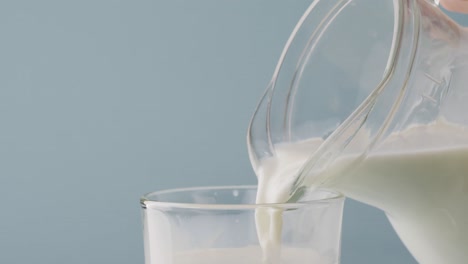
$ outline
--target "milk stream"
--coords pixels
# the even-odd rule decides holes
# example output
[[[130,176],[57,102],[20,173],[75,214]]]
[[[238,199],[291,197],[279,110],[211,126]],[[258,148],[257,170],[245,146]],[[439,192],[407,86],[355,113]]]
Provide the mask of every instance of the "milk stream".
[[[466,263],[468,259],[468,133],[465,128],[439,121],[429,125],[415,126],[399,133],[390,135],[382,144],[357,166],[348,166],[356,157],[352,155],[344,156],[336,160],[330,168],[323,172],[326,180],[322,187],[338,190],[349,197],[376,207],[386,212],[391,223],[403,242],[418,261],[423,264],[434,264],[447,263],[451,264]],[[276,156],[261,161],[259,166],[255,169],[258,179],[259,187],[257,203],[274,203],[286,201],[295,174],[313,151],[322,143],[322,139],[312,139],[301,142],[276,146]],[[281,222],[281,214],[271,214],[259,211],[257,215],[257,230],[260,241],[266,255],[280,246]],[[314,175],[309,175],[307,185],[314,185]]]

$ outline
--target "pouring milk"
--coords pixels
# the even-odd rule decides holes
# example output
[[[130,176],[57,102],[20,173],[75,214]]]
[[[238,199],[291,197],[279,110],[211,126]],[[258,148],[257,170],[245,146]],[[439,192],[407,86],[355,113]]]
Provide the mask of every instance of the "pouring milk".
[[[467,226],[468,210],[461,210],[468,202],[468,145],[431,148],[424,148],[425,140],[420,136],[426,134],[445,136],[457,134],[468,139],[468,131],[464,128],[441,121],[429,125],[413,127],[403,132],[389,136],[381,151],[368,157],[356,167],[348,171],[348,165],[355,157],[341,157],[326,173],[327,181],[321,187],[331,188],[345,193],[352,198],[377,207],[386,212],[394,228],[408,248],[420,263],[430,264],[451,263],[465,263],[468,258],[468,224]],[[298,143],[278,146],[276,156],[263,160],[256,169],[259,183],[258,203],[266,203],[285,202],[289,196],[288,179],[292,179],[309,155],[308,148],[316,147],[321,143],[321,139],[311,139]],[[270,247],[279,243],[276,237],[271,237],[268,230],[275,229],[280,233],[281,225],[269,226],[265,218],[274,218],[273,223],[280,223],[281,214],[264,214],[258,217],[258,232],[265,246]],[[405,149],[412,148],[415,150],[399,153],[396,149],[405,143]],[[312,181],[307,185],[314,185]]]
[[[467,263],[468,257],[468,118],[468,31],[455,23],[428,0],[315,0],[300,20],[284,49],[270,85],[257,108],[250,125],[248,139],[249,153],[259,184],[257,203],[276,203],[288,201],[297,188],[310,186],[337,190],[349,197],[383,210],[404,244],[421,264],[452,264]],[[256,215],[258,237],[267,257],[279,247],[281,235],[281,213],[258,211]]]

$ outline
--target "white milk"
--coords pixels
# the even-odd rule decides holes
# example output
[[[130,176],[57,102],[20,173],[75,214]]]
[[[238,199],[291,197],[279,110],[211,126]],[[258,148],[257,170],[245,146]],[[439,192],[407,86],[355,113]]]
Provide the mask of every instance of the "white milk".
[[[418,261],[423,264],[464,263],[468,262],[468,132],[463,128],[440,121],[430,125],[414,127],[401,133],[391,135],[380,147],[356,167],[346,166],[355,159],[351,156],[340,158],[323,174],[327,180],[323,186],[343,192],[347,196],[379,208],[385,211],[399,236]],[[276,147],[276,156],[262,161],[256,171],[259,182],[259,191],[257,198],[258,203],[273,202],[285,202],[288,197],[289,188],[295,174],[313,150],[319,146],[322,141],[318,139],[312,139],[307,141]],[[280,215],[270,215],[260,212],[257,215],[257,225],[260,241],[265,250],[279,245],[279,237],[269,235],[268,230],[275,230],[280,233],[281,227]],[[314,178],[313,174],[306,185],[314,185]],[[270,226],[269,218],[275,218]]]
[[[262,262],[262,250],[258,247],[247,247],[249,248],[229,249],[211,249],[196,251],[192,251],[174,254],[173,259],[171,263],[176,264],[240,264],[238,263],[247,264],[257,264]],[[289,248],[283,248],[281,256],[280,263],[285,264],[302,264],[307,263],[316,264],[338,264],[331,260],[319,255],[315,252],[307,249]]]

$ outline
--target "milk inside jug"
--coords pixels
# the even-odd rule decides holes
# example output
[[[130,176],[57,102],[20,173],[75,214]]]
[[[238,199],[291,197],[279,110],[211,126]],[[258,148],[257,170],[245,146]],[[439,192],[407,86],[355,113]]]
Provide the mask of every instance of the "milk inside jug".
[[[315,0],[298,23],[286,45],[272,79],[253,116],[247,137],[250,158],[259,181],[258,202],[271,203],[293,200],[300,196],[302,187],[313,186],[337,190],[350,197],[385,211],[392,225],[408,249],[420,263],[465,263],[468,258],[468,146],[468,32],[445,15],[431,0]],[[269,226],[267,218],[282,217],[259,212],[257,227],[260,239],[267,237],[268,230],[282,228]]]

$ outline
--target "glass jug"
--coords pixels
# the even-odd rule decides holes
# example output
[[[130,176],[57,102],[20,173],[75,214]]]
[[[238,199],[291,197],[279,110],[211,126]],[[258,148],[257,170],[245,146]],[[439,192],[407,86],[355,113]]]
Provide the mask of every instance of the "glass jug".
[[[303,186],[316,186],[338,190],[347,196],[384,210],[401,239],[416,259],[423,264],[465,263],[468,258],[468,167],[468,32],[445,15],[433,1],[425,0],[315,0],[300,20],[284,49],[271,81],[252,118],[247,138],[250,158],[257,175],[278,174],[274,181],[263,181],[259,175],[259,187],[286,193],[285,199],[295,200],[299,197]]]

